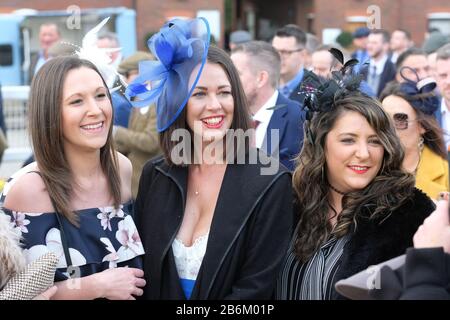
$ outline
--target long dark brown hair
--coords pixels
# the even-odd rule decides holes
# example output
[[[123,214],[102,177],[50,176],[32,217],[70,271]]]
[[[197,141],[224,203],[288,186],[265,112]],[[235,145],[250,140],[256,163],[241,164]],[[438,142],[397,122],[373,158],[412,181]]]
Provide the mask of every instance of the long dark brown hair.
[[[68,164],[64,150],[64,141],[62,123],[62,107],[64,82],[69,71],[84,67],[94,70],[101,78],[106,89],[106,84],[98,70],[91,62],[74,57],[60,57],[52,59],[43,65],[34,78],[31,87],[29,103],[29,129],[35,158],[48,193],[55,204],[55,210],[63,215],[72,223],[77,225],[77,218],[70,205],[70,200],[73,194],[74,183],[72,170]],[[116,155],[113,150],[112,133],[112,124],[108,133],[106,144],[100,150],[100,160],[102,169],[108,182],[109,190],[114,200],[114,207],[119,208],[121,200],[120,178]],[[107,97],[111,101],[111,97],[107,89]]]
[[[245,132],[250,128],[250,115],[245,94],[240,80],[238,72],[228,54],[223,50],[215,46],[211,45],[208,50],[207,58],[207,62],[220,65],[227,76],[231,86],[231,91],[233,98],[234,108],[232,124],[230,129],[236,130],[241,129]],[[186,120],[187,116],[187,110],[186,106],[179,116],[170,127],[159,135],[161,148],[163,151],[166,161],[171,164],[174,164],[171,159],[171,152],[178,142],[171,139],[174,131],[178,129],[186,129],[190,131]],[[244,148],[248,149],[248,144],[246,141]],[[191,141],[193,140],[193,136],[191,133]]]
[[[402,170],[402,165],[404,154],[400,141],[388,116],[376,100],[356,92],[352,92],[336,101],[332,110],[314,115],[311,121],[304,124],[311,130],[312,141],[305,139],[302,150],[298,158],[298,165],[293,175],[293,186],[297,196],[300,218],[296,234],[295,251],[300,261],[306,262],[330,236],[341,237],[349,233],[356,224],[356,216],[367,215],[367,219],[374,219],[390,213],[402,204],[412,193],[415,182],[412,175]],[[347,112],[357,112],[365,118],[376,133],[384,149],[383,163],[376,177],[363,189],[348,193],[342,199],[342,211],[338,217],[337,223],[333,229],[329,221],[328,216],[331,209],[329,198],[330,191],[326,171],[325,147],[327,135],[332,129],[339,118]]]
[[[445,160],[447,160],[447,152],[444,137],[444,132],[440,127],[436,119],[433,115],[427,115],[409,102],[418,101],[428,98],[435,94],[432,92],[414,95],[406,95],[401,89],[401,83],[393,82],[388,84],[379,97],[382,102],[386,97],[393,95],[404,99],[409,103],[416,113],[418,122],[426,132],[422,136],[424,140],[424,144],[434,152]]]

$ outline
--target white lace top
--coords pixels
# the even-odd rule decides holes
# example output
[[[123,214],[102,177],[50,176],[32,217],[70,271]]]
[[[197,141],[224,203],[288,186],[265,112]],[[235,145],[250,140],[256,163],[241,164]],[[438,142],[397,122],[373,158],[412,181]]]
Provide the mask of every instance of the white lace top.
[[[175,261],[176,266],[178,273],[180,279],[192,280],[196,280],[201,264],[206,251],[207,243],[209,235],[209,231],[208,233],[204,235],[197,238],[192,245],[188,247],[184,245],[182,241],[176,238],[172,244],[172,250],[174,255]]]

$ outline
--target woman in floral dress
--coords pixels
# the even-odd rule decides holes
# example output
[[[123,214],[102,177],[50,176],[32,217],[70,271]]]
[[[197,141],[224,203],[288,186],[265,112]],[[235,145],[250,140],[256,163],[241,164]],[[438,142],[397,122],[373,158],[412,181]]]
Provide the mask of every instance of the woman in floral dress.
[[[141,256],[145,254],[131,214],[131,162],[112,148],[112,105],[107,87],[97,68],[88,61],[73,57],[54,58],[43,66],[32,83],[29,106],[29,125],[36,162],[30,164],[13,175],[5,186],[1,198],[6,213],[10,215],[12,223],[24,238],[24,253],[29,263],[50,250],[60,257],[55,276],[55,281],[58,289],[53,299],[132,299],[141,295],[144,284]]]

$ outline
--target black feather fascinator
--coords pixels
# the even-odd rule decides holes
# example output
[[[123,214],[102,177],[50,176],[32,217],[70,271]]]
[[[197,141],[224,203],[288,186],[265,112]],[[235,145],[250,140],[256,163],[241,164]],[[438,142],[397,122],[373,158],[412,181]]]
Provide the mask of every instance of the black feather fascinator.
[[[351,92],[360,92],[359,89],[363,76],[359,74],[354,74],[352,68],[359,63],[357,59],[352,59],[344,63],[344,56],[342,52],[336,48],[332,48],[328,51],[341,63],[342,67],[339,71],[335,71],[331,72],[331,79],[326,79],[322,78],[311,72],[304,78],[300,93],[304,97],[303,102],[303,106],[306,113],[306,119],[307,136],[312,144],[312,139],[310,131],[308,127],[310,121],[316,113],[328,112],[332,110],[336,102]]]

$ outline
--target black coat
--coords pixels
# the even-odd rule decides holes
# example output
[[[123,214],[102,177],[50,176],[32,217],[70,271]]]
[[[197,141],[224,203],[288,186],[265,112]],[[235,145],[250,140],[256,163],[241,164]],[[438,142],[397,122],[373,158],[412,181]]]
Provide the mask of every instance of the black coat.
[[[335,278],[336,281],[347,278],[369,267],[380,263],[404,254],[407,248],[413,246],[413,237],[419,226],[423,223],[424,219],[434,211],[435,207],[434,203],[420,190],[414,189],[413,196],[397,209],[388,216],[383,216],[376,220],[369,220],[361,216],[357,217],[356,229],[345,246],[343,254],[341,258],[341,264]],[[343,299],[335,290],[333,299]]]
[[[291,175],[283,166],[273,175],[260,175],[261,164],[228,164],[218,198],[210,230],[206,252],[190,299],[269,299],[272,295],[282,258],[286,251],[293,227]],[[185,299],[178,276],[171,246],[182,223],[185,206],[187,187],[188,167],[170,166],[162,158],[146,163],[143,171],[135,207],[136,222],[146,253],[144,259],[144,270],[146,282],[143,299]]]

